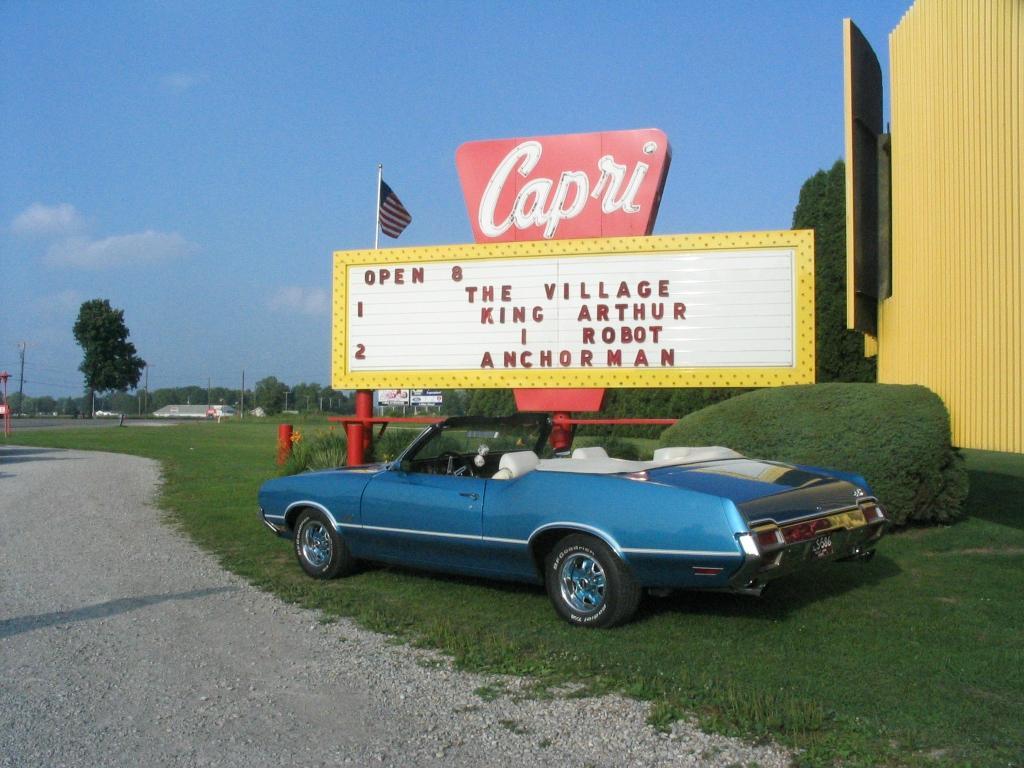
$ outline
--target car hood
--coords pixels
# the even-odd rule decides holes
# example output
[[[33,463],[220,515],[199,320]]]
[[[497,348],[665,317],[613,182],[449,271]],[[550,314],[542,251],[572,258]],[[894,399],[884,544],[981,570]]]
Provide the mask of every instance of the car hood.
[[[649,470],[647,474],[650,481],[727,498],[733,502],[749,522],[771,519],[780,522],[853,506],[870,491],[862,477],[846,473],[782,463],[740,458],[689,465],[677,465]]]
[[[326,487],[332,477],[362,478],[364,483],[368,481],[370,477],[386,469],[388,465],[384,463],[375,463],[348,467],[341,467],[329,469],[307,471],[299,474],[277,477],[266,480],[261,486],[260,493],[293,491],[300,488],[307,488]]]
[[[328,469],[310,471],[302,474],[309,475],[338,474],[348,475],[353,474],[374,474],[387,469],[388,463],[380,462],[353,466],[340,467]]]

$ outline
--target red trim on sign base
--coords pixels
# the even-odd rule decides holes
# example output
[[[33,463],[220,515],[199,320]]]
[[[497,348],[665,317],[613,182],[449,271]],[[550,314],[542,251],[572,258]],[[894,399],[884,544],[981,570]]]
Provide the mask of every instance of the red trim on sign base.
[[[602,409],[606,392],[604,388],[541,388],[537,389],[513,389],[517,409],[521,412],[597,412]]]

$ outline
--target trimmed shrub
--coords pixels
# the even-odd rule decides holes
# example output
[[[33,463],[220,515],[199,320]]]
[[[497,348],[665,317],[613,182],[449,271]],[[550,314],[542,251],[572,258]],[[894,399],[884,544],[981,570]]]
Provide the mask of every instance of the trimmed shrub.
[[[691,414],[663,432],[660,446],[723,445],[752,457],[852,471],[865,476],[896,525],[912,522],[949,522],[961,516],[969,482],[961,455],[951,447],[949,414],[939,397],[922,386],[843,383],[832,383],[757,390]]]

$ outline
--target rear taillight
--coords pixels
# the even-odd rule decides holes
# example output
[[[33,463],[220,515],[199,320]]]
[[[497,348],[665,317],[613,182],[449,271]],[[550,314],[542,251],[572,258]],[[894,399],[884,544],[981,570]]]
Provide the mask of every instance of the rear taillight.
[[[756,533],[756,539],[759,549],[763,551],[771,549],[784,544],[785,540],[780,530],[776,528],[768,529]]]
[[[885,518],[884,513],[881,507],[874,503],[867,503],[860,506],[864,516],[865,520],[868,524]]]
[[[783,529],[783,534],[786,542],[790,544],[811,539],[820,533],[833,527],[832,521],[828,518],[821,518],[809,521],[790,526]]]

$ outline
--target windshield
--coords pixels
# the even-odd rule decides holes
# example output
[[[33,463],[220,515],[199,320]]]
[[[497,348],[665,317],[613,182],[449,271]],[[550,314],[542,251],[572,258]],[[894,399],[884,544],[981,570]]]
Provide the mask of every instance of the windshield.
[[[466,417],[454,418],[430,428],[413,443],[402,458],[403,467],[409,471],[445,474],[467,474],[488,477],[496,470],[501,456],[507,452],[525,451],[544,452],[548,430],[547,418],[530,415],[519,417],[500,418]]]

